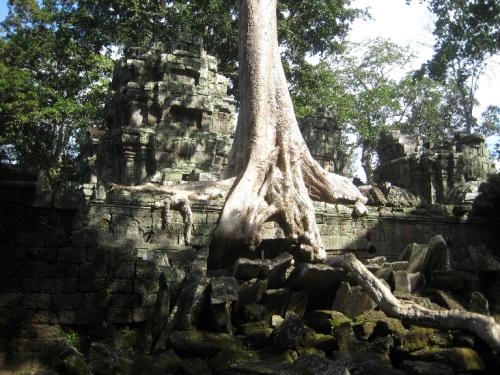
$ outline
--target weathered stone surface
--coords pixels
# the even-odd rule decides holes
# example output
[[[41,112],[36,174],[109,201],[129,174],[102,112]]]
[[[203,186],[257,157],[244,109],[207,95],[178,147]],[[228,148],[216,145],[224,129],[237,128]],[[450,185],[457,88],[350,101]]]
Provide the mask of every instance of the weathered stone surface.
[[[379,155],[380,163],[374,174],[375,181],[379,183],[388,182],[408,189],[428,203],[442,203],[463,202],[467,191],[462,188],[452,192],[452,188],[466,182],[484,180],[494,171],[488,156],[488,151],[483,138],[477,135],[458,135],[453,142],[444,142],[440,144],[424,144],[421,140],[408,136],[402,135],[400,131],[393,130],[384,133],[381,137],[377,150]]]
[[[199,324],[200,318],[205,300],[207,297],[206,292],[209,282],[209,280],[201,274],[196,272],[193,272],[187,276],[183,283],[177,302],[173,310],[173,326],[177,329],[195,329]]]
[[[421,205],[421,200],[415,195],[408,190],[391,184],[390,182],[386,182],[380,187],[385,196],[387,201],[387,205],[393,207],[417,207]]]
[[[500,271],[500,260],[488,249],[483,245],[479,246],[469,246],[468,251],[468,257],[463,260],[455,262],[455,267],[461,270],[473,272],[479,272],[486,271],[493,272]]]
[[[256,303],[261,299],[267,289],[268,285],[267,280],[256,279],[252,279],[241,283],[238,287],[238,296],[237,309],[240,309],[244,306],[249,304]]]
[[[394,271],[393,276],[395,288],[395,294],[400,295],[405,295],[413,293],[421,289],[425,286],[425,277],[422,273],[418,272],[414,273],[409,273],[403,270],[401,271]]]
[[[373,310],[376,306],[372,299],[364,292],[360,286],[351,287],[348,283],[342,283],[337,292],[331,309],[339,311],[351,318],[355,318],[362,313]]]
[[[483,370],[485,366],[484,362],[477,352],[469,348],[451,348],[447,349],[442,349],[430,350],[426,349],[409,354],[413,359],[421,361],[434,362],[442,363],[452,368],[456,372],[479,371]]]
[[[154,182],[190,180],[210,180],[220,178],[226,163],[231,141],[230,135],[234,125],[234,100],[227,96],[228,79],[217,73],[215,58],[206,54],[199,43],[188,37],[182,37],[178,44],[181,48],[169,48],[161,43],[156,43],[145,53],[138,53],[136,47],[126,50],[126,56],[117,62],[112,83],[113,95],[107,108],[108,114],[107,118],[110,131],[103,132],[91,127],[87,133],[87,140],[82,157],[85,167],[83,171],[84,181],[89,183],[114,181],[119,183],[134,184],[150,181]],[[184,56],[187,49],[198,51],[189,57]]]
[[[290,290],[287,288],[282,288],[278,289],[270,289],[265,292],[262,298],[262,302],[266,309],[269,314],[284,315],[287,308],[290,295]]]
[[[358,351],[345,352],[341,351],[335,351],[331,354],[331,358],[335,361],[345,366],[354,374],[378,375],[382,374],[393,375],[404,375],[405,373],[398,369],[393,368],[388,357],[383,354]]]
[[[325,308],[330,308],[336,290],[346,275],[346,271],[340,268],[334,268],[321,264],[300,263],[295,266],[288,279],[286,285],[293,290],[307,292],[309,296],[309,307],[318,309]]]
[[[290,295],[287,306],[286,311],[288,312],[292,312],[296,314],[301,317],[303,316],[307,308],[308,302],[308,294],[305,292],[292,292]]]
[[[485,296],[481,293],[478,291],[473,291],[471,294],[469,304],[469,310],[473,312],[479,313],[485,315],[490,315],[489,303]]]
[[[131,358],[124,353],[102,343],[95,342],[91,344],[89,359],[89,364],[92,372],[105,375],[111,375],[119,373],[127,374],[132,372],[133,362]]]
[[[238,285],[236,279],[232,277],[220,277],[210,281],[210,303],[213,321],[217,331],[220,332],[232,333],[232,325],[231,318],[232,306],[238,299]]]
[[[301,318],[293,312],[290,312],[286,314],[284,321],[276,328],[274,333],[276,342],[281,349],[283,350],[296,348],[303,342],[305,333],[305,327],[303,322]]]
[[[346,322],[339,325],[334,329],[334,336],[337,342],[338,347],[341,352],[351,352],[356,351],[363,350],[363,346],[361,344],[356,338],[351,324]]]
[[[330,359],[310,355],[308,356],[303,356],[297,359],[293,364],[292,369],[297,369],[301,371],[300,373],[306,375],[350,375],[350,373],[346,366],[338,361],[334,361]]]
[[[281,254],[277,257],[263,264],[262,272],[264,277],[267,278],[269,287],[270,289],[274,289],[282,287],[285,280],[286,272],[293,260],[293,256],[285,252]]]
[[[473,273],[462,271],[454,270],[449,271],[433,271],[428,279],[429,281],[429,285],[435,288],[443,290],[447,290],[459,293],[463,293],[467,291],[479,290],[479,279],[478,275]]]
[[[271,343],[271,336],[273,332],[273,328],[270,327],[269,323],[266,319],[265,321],[261,321],[248,323],[240,325],[239,329],[245,337],[245,341],[251,348],[255,349],[259,349],[263,348],[267,346]]]
[[[262,260],[256,260],[244,258],[238,258],[234,266],[233,275],[236,279],[241,280],[248,280],[256,278],[261,274],[262,266]]]
[[[330,310],[315,310],[317,311],[308,312],[304,317],[305,322],[306,321],[307,325],[317,331],[330,334],[332,331],[332,329],[337,327],[343,323],[350,323],[351,319],[342,313],[338,311]]]
[[[436,362],[431,362],[415,361],[403,360],[400,365],[400,369],[404,371],[409,375],[453,375],[453,369],[450,367],[444,364]]]
[[[223,350],[227,351],[227,350],[243,348],[243,344],[238,339],[231,335],[223,333],[214,333],[202,331],[173,331],[169,336],[168,340],[169,342],[177,353],[193,356],[212,356]]]

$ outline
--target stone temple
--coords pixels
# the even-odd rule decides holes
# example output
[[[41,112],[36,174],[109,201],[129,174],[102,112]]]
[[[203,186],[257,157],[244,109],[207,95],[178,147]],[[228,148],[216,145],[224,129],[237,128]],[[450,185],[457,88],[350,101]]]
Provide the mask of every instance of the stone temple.
[[[489,374],[498,370],[498,357],[475,334],[417,326],[385,315],[345,269],[310,263],[296,256],[281,229],[272,221],[262,226],[262,245],[254,253],[240,257],[230,269],[207,269],[210,245],[224,202],[219,196],[189,201],[189,212],[156,205],[167,199],[159,193],[106,190],[108,183],[131,185],[149,182],[164,184],[220,178],[226,164],[234,123],[234,101],[226,95],[228,80],[217,72],[217,61],[203,51],[199,40],[185,37],[171,47],[159,43],[148,49],[130,49],[116,65],[106,129],[89,128],[82,158],[82,184],[73,192],[45,192],[36,176],[12,166],[0,165],[0,368],[35,360],[61,374],[390,374]],[[432,309],[474,311],[500,319],[500,218],[500,176],[491,171],[482,139],[477,136],[459,137],[453,145],[428,145],[394,131],[383,136],[379,149],[378,185],[359,187],[369,199],[368,213],[362,217],[353,216],[352,205],[315,203],[316,223],[329,256],[352,252],[400,298]],[[330,110],[324,108],[301,122],[301,129],[314,157],[328,170],[342,173],[348,155],[335,147],[343,135]],[[25,373],[15,366],[11,373]]]
[[[87,182],[112,182],[130,185],[140,184],[149,181],[157,182],[220,179],[226,163],[235,121],[234,100],[227,95],[228,79],[217,73],[217,60],[202,49],[200,40],[190,37],[183,37],[171,48],[157,42],[151,49],[130,48],[116,65],[112,83],[113,94],[108,104],[108,128],[104,131],[89,130],[89,141],[87,159],[93,164],[87,173]]]

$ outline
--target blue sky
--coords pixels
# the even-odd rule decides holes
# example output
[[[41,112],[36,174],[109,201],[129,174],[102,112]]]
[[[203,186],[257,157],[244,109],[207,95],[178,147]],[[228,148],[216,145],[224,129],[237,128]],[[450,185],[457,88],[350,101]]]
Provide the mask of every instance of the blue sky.
[[[6,17],[7,13],[7,0],[0,0],[0,20],[2,20]]]

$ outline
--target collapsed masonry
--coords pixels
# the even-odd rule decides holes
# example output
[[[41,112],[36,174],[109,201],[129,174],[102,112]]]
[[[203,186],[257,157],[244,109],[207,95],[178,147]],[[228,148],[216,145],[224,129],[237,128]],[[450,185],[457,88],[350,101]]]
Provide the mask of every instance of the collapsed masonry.
[[[132,48],[126,52],[126,56],[116,63],[112,84],[112,97],[108,105],[108,129],[102,130],[91,128],[88,132],[85,162],[87,166],[85,182],[90,184],[112,182],[130,185],[140,184],[147,181],[162,182],[170,181],[219,179],[225,166],[234,124],[234,100],[227,95],[228,79],[217,73],[217,62],[215,57],[208,55],[201,46],[201,40],[189,37],[183,37],[169,49],[162,43],[155,43],[150,49]]]
[[[478,189],[481,183],[487,180],[488,176],[494,174],[495,170],[490,160],[484,137],[476,134],[456,136],[454,142],[444,142],[438,145],[429,143],[425,144],[417,138],[403,135],[397,129],[383,134],[380,140],[377,152],[379,156],[380,165],[375,172],[375,181],[380,184],[387,182],[409,190],[427,203],[452,204],[461,204],[465,200],[474,200],[478,195]]]

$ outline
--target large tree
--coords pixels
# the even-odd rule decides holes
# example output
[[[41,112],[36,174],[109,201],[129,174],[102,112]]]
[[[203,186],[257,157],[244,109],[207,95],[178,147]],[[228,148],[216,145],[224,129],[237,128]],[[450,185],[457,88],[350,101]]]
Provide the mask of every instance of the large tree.
[[[240,33],[239,62],[241,87],[240,94],[241,105],[231,159],[227,174],[230,179],[217,183],[200,183],[175,187],[154,187],[150,185],[122,187],[133,191],[161,191],[170,196],[164,204],[181,204],[181,211],[186,212],[187,199],[193,194],[206,194],[218,187],[218,192],[227,191],[226,200],[210,251],[210,257],[222,263],[240,245],[254,250],[260,242],[259,231],[265,221],[275,221],[282,227],[287,237],[313,259],[324,260],[325,254],[316,223],[312,199],[328,202],[357,201],[358,211],[363,198],[357,189],[347,180],[327,174],[312,158],[299,132],[280,57],[276,21],[276,0],[240,0]],[[384,312],[390,315],[421,324],[452,329],[464,329],[474,332],[483,339],[495,350],[500,350],[500,327],[493,318],[474,313],[456,311],[433,311],[411,302],[402,302],[395,298],[388,287],[371,273],[351,253],[328,260],[330,264],[346,268]]]

